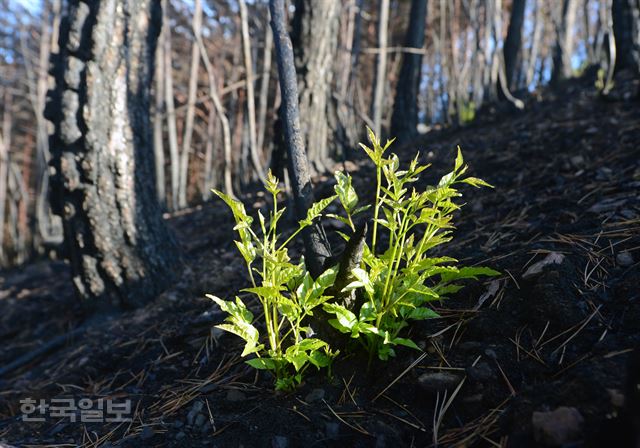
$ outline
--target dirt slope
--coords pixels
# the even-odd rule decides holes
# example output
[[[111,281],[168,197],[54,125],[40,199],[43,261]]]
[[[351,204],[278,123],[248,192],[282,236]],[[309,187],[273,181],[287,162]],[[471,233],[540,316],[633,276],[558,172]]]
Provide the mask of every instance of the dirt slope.
[[[640,105],[637,80],[621,76],[611,98],[601,99],[588,79],[567,83],[558,93],[542,92],[529,97],[525,111],[483,110],[477,122],[467,127],[431,132],[412,145],[396,149],[405,161],[419,150],[423,159],[434,163],[424,185],[450,170],[456,144],[462,147],[472,174],[495,185],[495,190],[465,190],[469,205],[459,214],[456,240],[441,251],[466,263],[492,266],[505,274],[496,281],[470,285],[440,307],[442,318],[414,326],[411,336],[425,348],[425,357],[406,349],[391,363],[375,365],[369,373],[357,355],[337,363],[332,382],[323,375],[310,376],[300,389],[290,394],[273,394],[269,378],[246,367],[239,358],[238,339],[209,329],[224,317],[204,296],[206,292],[228,297],[247,284],[241,259],[234,249],[229,213],[218,201],[171,218],[171,224],[179,234],[189,260],[181,281],[145,308],[97,322],[18,369],[0,376],[0,440],[15,446],[280,446],[430,446],[436,439],[440,446],[536,446],[557,436],[578,446],[625,446],[633,436],[631,422],[640,406],[626,382],[640,380],[640,363],[627,374],[634,348],[640,344],[640,148]],[[0,367],[81,325],[86,316],[73,297],[66,264],[45,261],[0,274]],[[19,399],[77,398],[132,400],[132,423],[72,423],[69,418],[47,418],[43,423],[22,422]],[[371,170],[361,159],[349,164],[360,190],[371,193]],[[565,416],[564,430],[552,430],[547,417]],[[551,261],[537,274],[524,274],[542,260]],[[244,198],[250,206],[264,206],[261,195]],[[575,408],[571,411],[548,414],[560,407]],[[330,192],[331,184],[326,181],[318,191]]]

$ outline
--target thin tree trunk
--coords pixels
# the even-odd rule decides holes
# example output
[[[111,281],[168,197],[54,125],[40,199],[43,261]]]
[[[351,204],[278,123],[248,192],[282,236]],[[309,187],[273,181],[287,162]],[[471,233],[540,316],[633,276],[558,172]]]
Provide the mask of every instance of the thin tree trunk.
[[[224,171],[224,183],[225,193],[234,196],[231,172],[231,135],[228,117],[227,117],[223,106],[218,95],[216,81],[214,72],[200,33],[194,33],[197,42],[199,46],[201,57],[208,76],[209,86],[209,96],[213,103],[221,123],[223,130]]]
[[[187,106],[185,120],[184,132],[182,142],[182,148],[180,156],[180,166],[178,200],[178,206],[181,208],[187,208],[188,173],[189,169],[189,156],[191,152],[191,147],[195,114],[195,105],[197,93],[198,81],[198,73],[200,58],[197,42],[194,40],[192,47],[188,88]],[[192,26],[194,33],[201,33],[202,19],[202,9],[200,0],[195,0]]]
[[[164,27],[163,34],[163,45],[165,88],[165,97],[166,113],[170,161],[171,183],[171,209],[175,211],[179,208],[180,162],[178,144],[178,135],[176,121],[176,116],[174,99],[173,76],[171,40],[171,25],[169,21],[168,8],[168,0],[162,0],[163,21]]]
[[[380,137],[381,133],[382,111],[385,92],[384,93],[385,82],[387,75],[386,71],[387,61],[388,33],[389,5],[389,0],[380,0],[378,35],[378,47],[379,51],[377,61],[377,66],[375,87],[373,101],[373,108],[372,112],[375,134]]]
[[[282,99],[282,117],[289,158],[289,169],[295,201],[296,215],[300,221],[305,218],[308,209],[314,201],[313,189],[309,173],[309,167],[300,126],[300,113],[298,105],[298,96],[297,81],[292,44],[286,28],[284,5],[284,0],[270,0],[269,5],[271,16],[271,26],[273,30]],[[325,262],[331,255],[331,249],[320,224],[316,223],[304,230],[303,235],[305,244],[306,260],[311,275],[316,277],[323,272]]]
[[[519,60],[519,56],[521,49],[522,35],[522,31],[524,20],[524,15],[526,7],[526,0],[514,0],[513,2],[507,34],[504,44],[504,55],[505,73],[507,88],[511,91],[515,86],[515,77]]]
[[[159,40],[161,44],[157,46],[155,64],[155,82],[156,86],[155,91],[154,130],[154,153],[156,184],[156,192],[158,201],[161,207],[166,207],[166,191],[165,168],[164,140],[163,127],[164,117],[166,112],[164,91],[165,87],[164,71],[164,30],[160,35]]]
[[[5,222],[6,218],[5,214],[7,199],[8,165],[9,167],[8,147],[5,138],[7,135],[5,126],[4,126],[0,133],[0,266],[6,266],[8,263],[7,257],[5,253]],[[10,93],[8,88],[5,88],[3,98],[5,109],[3,123],[7,121],[7,115],[10,114],[9,108],[10,100]]]
[[[300,123],[308,160],[317,172],[326,172],[330,164],[330,157],[338,153],[342,139],[337,119],[336,104],[332,97],[333,86],[334,64],[337,55],[340,2],[309,0],[297,0],[293,23],[292,37],[294,44],[295,68],[298,75]]]
[[[213,168],[212,170],[213,152],[215,135],[215,115],[216,115],[214,106],[210,106],[209,116],[207,123],[207,136],[205,148],[204,165],[203,180],[202,197],[203,201],[207,201],[211,195],[211,190],[215,185],[212,178]]]
[[[422,70],[422,55],[414,53],[403,53],[402,58],[402,65],[398,81],[391,124],[391,135],[402,141],[408,141],[417,134],[419,88]],[[422,48],[424,44],[427,6],[427,0],[412,0],[411,5],[409,23],[405,39],[405,46],[411,48]]]
[[[268,105],[269,89],[271,69],[272,56],[273,36],[271,28],[267,25],[265,28],[264,47],[263,52],[263,61],[260,92],[259,97],[259,104],[257,120],[257,141],[256,145],[259,151],[265,152],[265,147],[264,142],[266,131],[266,120]],[[270,158],[264,157],[268,160]]]
[[[153,299],[164,289],[173,283],[180,272],[180,258],[177,244],[163,220],[161,211],[156,200],[153,153],[153,137],[150,119],[150,88],[153,72],[155,48],[162,21],[160,3],[154,0],[122,0],[118,2],[90,2],[71,0],[68,20],[61,36],[61,52],[56,61],[56,88],[52,93],[48,117],[54,123],[55,132],[52,138],[52,166],[56,172],[52,179],[52,204],[55,212],[63,217],[65,238],[73,274],[73,283],[79,298],[90,299],[95,306],[108,303],[129,307],[142,305]],[[71,67],[78,67],[86,76],[74,77]]]
[[[615,66],[616,71],[626,68],[628,68],[636,72],[640,69],[640,1],[636,0],[613,0],[611,11],[613,19],[613,32],[615,36],[615,43],[618,55]]]
[[[574,29],[578,0],[563,0],[560,20],[556,20],[557,40],[554,52],[552,77],[551,82],[555,84],[564,79],[571,77],[572,71],[572,63],[571,59],[573,55],[574,43]]]
[[[536,65],[540,45],[540,41],[543,34],[544,23],[543,16],[543,6],[537,2],[534,2],[535,8],[535,12],[534,21],[535,21],[531,47],[528,57],[525,77],[525,87],[528,88],[532,83],[534,79]]]
[[[249,147],[252,163],[255,171],[258,177],[263,180],[265,176],[257,141],[255,102],[253,68],[251,53],[251,44],[249,31],[247,6],[244,0],[238,0],[241,19],[241,24],[242,44],[244,60],[246,82],[248,123],[249,129]]]

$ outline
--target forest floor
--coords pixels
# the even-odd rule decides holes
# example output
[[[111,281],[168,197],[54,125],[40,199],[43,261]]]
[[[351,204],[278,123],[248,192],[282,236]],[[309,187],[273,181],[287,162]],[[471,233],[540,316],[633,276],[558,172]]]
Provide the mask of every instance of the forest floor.
[[[620,78],[609,98],[601,97],[587,78],[566,83],[559,91],[543,90],[528,97],[524,112],[486,107],[469,126],[433,131],[414,143],[393,148],[406,161],[420,149],[422,160],[433,163],[424,184],[451,170],[456,144],[462,147],[471,174],[492,183],[496,189],[464,190],[468,204],[459,212],[454,240],[440,251],[468,265],[485,264],[505,274],[496,279],[471,284],[437,307],[442,317],[412,326],[411,336],[425,351],[401,350],[391,362],[375,364],[371,370],[355,356],[336,363],[331,381],[324,373],[310,375],[294,393],[274,393],[271,379],[241,362],[239,338],[210,329],[225,317],[204,295],[209,292],[227,298],[248,284],[242,261],[234,246],[230,214],[219,200],[170,218],[189,260],[180,281],[146,307],[96,323],[21,367],[0,376],[0,445],[105,447],[112,446],[322,447],[479,446],[631,446],[634,423],[640,422],[640,399],[634,385],[640,378],[640,356],[633,350],[640,345],[640,107],[637,80]],[[0,274],[0,367],[81,325],[85,314],[73,297],[69,269],[63,262],[42,261]],[[81,422],[80,410],[66,417],[47,414],[43,422],[23,422],[20,399],[51,400],[57,398],[131,400],[131,422]],[[348,164],[357,189],[371,195],[372,169],[361,157]],[[262,194],[243,198],[251,208],[265,205]],[[317,191],[329,195],[332,181],[319,178]]]

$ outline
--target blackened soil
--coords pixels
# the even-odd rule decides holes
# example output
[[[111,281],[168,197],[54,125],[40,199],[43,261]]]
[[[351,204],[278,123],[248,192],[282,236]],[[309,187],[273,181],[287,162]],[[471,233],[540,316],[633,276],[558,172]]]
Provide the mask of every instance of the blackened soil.
[[[640,105],[637,80],[621,76],[611,97],[601,98],[590,79],[569,82],[558,92],[542,91],[530,96],[522,113],[501,106],[483,110],[475,124],[431,132],[409,146],[394,148],[405,161],[420,151],[422,161],[434,163],[422,185],[434,182],[451,167],[457,144],[462,147],[471,174],[492,183],[496,189],[464,189],[466,205],[458,215],[454,241],[439,251],[470,265],[487,265],[504,273],[500,278],[473,283],[437,307],[443,317],[413,326],[409,333],[425,351],[399,350],[396,359],[367,368],[366,359],[356,353],[337,362],[331,379],[323,374],[310,375],[295,393],[273,393],[271,379],[248,368],[239,357],[240,342],[233,336],[210,330],[224,317],[203,294],[212,293],[228,298],[247,285],[245,269],[234,247],[229,212],[217,201],[170,218],[188,256],[181,281],[144,308],[96,321],[88,330],[0,378],[0,441],[15,446],[125,446],[312,447],[335,446],[374,447],[427,446],[539,446],[532,423],[532,412],[550,412],[561,406],[576,408],[585,420],[572,446],[630,446],[640,401],[633,387],[640,377],[640,363],[632,353],[640,342],[640,149]],[[0,367],[81,325],[87,314],[74,300],[67,265],[47,260],[0,274]],[[48,417],[43,423],[23,422],[19,400],[27,399],[77,398],[131,400],[133,421],[124,423],[72,423],[69,419]],[[363,196],[371,195],[372,170],[362,159],[347,163]],[[253,208],[265,206],[262,195],[257,194],[243,198]],[[537,274],[525,275],[536,263],[555,259]],[[330,180],[320,179],[319,191],[330,192]]]

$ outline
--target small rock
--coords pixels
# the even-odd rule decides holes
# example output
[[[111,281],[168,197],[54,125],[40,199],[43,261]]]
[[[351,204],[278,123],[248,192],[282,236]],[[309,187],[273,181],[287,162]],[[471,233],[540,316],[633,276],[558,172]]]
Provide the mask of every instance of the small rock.
[[[211,383],[213,384],[208,384],[200,388],[200,392],[204,394],[209,393],[217,389],[218,389],[219,386],[216,384]]]
[[[186,435],[184,432],[180,431],[180,432],[176,434],[175,438],[178,440],[180,440],[187,436]]]
[[[494,374],[493,370],[489,364],[485,362],[478,362],[475,366],[471,366],[467,368],[467,373],[470,379],[477,382],[483,382],[494,378]]]
[[[340,425],[336,422],[327,422],[325,426],[325,432],[328,439],[334,440],[338,438],[339,436],[340,429]]]
[[[472,206],[472,211],[475,213],[482,213],[482,212],[484,209],[483,204],[479,201],[477,202],[475,202]]]
[[[570,161],[573,166],[579,168],[583,166],[585,162],[585,160],[583,156],[581,155],[577,155],[570,158]]]
[[[484,350],[485,355],[490,358],[494,360],[498,359],[497,358],[497,354],[494,349],[488,348]]]
[[[198,414],[195,420],[194,425],[197,428],[203,426],[206,422],[207,421],[206,417],[202,414]]]
[[[318,388],[314,389],[310,392],[310,393],[306,395],[305,400],[306,402],[311,403],[322,400],[324,398],[325,394],[325,393],[324,389]]]
[[[596,180],[606,180],[612,177],[613,171],[612,169],[605,167],[600,167],[596,172]]]
[[[278,435],[273,437],[272,442],[271,444],[272,448],[288,448],[289,446],[289,440],[287,437]]]
[[[434,372],[432,373],[423,373],[418,379],[419,384],[422,388],[424,390],[431,393],[441,392],[447,389],[451,389],[456,387],[460,381],[460,379],[458,375],[448,372]]]
[[[174,420],[173,427],[177,429],[178,429],[184,426],[184,423],[182,421],[176,420],[175,422]]]
[[[624,405],[625,401],[625,397],[621,392],[620,390],[616,389],[606,389],[609,394],[611,402],[612,405],[617,408],[622,408]]]
[[[577,441],[581,438],[584,424],[584,418],[576,408],[563,406],[549,412],[534,412],[532,416],[532,421],[534,436],[537,442],[543,443],[549,446],[561,446],[568,443]]]
[[[199,400],[194,403],[187,416],[187,424],[189,425],[193,425],[194,421],[194,420],[203,408],[204,405],[202,401]]]
[[[522,276],[525,280],[533,277],[542,273],[544,267],[553,264],[561,264],[564,260],[564,255],[556,252],[550,252],[544,259],[540,261],[535,263],[528,268]]]
[[[147,440],[153,438],[155,434],[155,432],[153,428],[149,426],[146,426],[140,435],[141,440]]]
[[[633,256],[628,252],[621,252],[616,255],[616,261],[619,266],[626,267],[631,266],[634,262]]]
[[[231,389],[227,392],[226,396],[226,400],[228,401],[235,402],[244,401],[246,398],[245,394],[239,390],[235,389]]]

